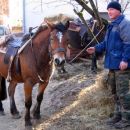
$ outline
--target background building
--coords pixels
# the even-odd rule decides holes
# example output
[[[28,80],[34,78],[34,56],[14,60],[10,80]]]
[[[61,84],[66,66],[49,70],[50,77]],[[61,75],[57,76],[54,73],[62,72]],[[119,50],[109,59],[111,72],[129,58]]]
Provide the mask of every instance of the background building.
[[[24,32],[27,32],[29,27],[31,26],[34,27],[38,25],[43,21],[44,17],[48,17],[54,15],[62,13],[65,14],[69,15],[76,16],[74,12],[73,11],[74,8],[78,8],[79,10],[81,9],[77,4],[77,3],[70,4],[70,0],[63,0],[65,1],[57,0],[45,0],[47,1],[41,0],[23,0],[23,28]],[[105,15],[107,4],[112,0],[97,0],[99,12],[104,12]],[[124,13],[125,14],[126,14],[128,19],[130,19],[130,3]],[[126,6],[128,0],[119,0],[122,4],[123,8],[125,8],[125,4]],[[85,10],[84,13],[84,17],[87,18],[85,19],[90,18],[90,16]]]
[[[45,17],[49,17],[57,14],[66,14],[70,16],[76,16],[73,10],[75,8],[79,10],[82,8],[75,2],[74,3],[70,3],[71,0],[31,0],[0,0],[0,24],[5,24],[9,25],[12,29],[12,30],[16,32],[20,31],[26,33],[24,32],[28,32],[28,28],[30,27],[34,27],[40,25],[40,24],[44,19]],[[97,0],[97,3],[99,11],[104,13],[105,15],[107,5],[111,0]],[[127,17],[129,20],[130,18],[130,3],[124,13]],[[126,5],[128,1],[128,0],[119,0],[122,4],[122,5],[124,9]],[[84,10],[84,15],[85,19],[90,18],[90,15],[85,11]]]
[[[7,21],[9,14],[9,1],[7,0],[0,0],[0,24],[6,24],[7,22]]]

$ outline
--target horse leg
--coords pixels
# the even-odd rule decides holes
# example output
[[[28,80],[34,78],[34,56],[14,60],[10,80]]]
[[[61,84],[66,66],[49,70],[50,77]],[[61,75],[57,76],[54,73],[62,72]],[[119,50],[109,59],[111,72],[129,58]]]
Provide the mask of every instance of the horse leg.
[[[92,62],[91,69],[93,73],[96,73],[97,69],[97,58],[95,54],[93,54],[92,57]]]
[[[21,117],[19,114],[19,113],[16,106],[14,98],[15,90],[17,83],[12,81],[11,81],[9,85],[8,90],[10,102],[10,111],[13,117],[13,118],[17,119]]]
[[[64,67],[64,65],[60,66],[62,67],[57,68],[58,74],[63,74],[67,73],[67,72]]]
[[[66,72],[65,68],[63,64],[62,68],[61,68],[63,73],[67,73],[67,70]]]
[[[30,110],[32,103],[32,92],[33,84],[32,86],[31,82],[26,82],[25,84],[24,82],[24,86],[25,98],[25,106],[26,110],[25,115],[25,126],[31,126],[32,125],[30,117]]]
[[[37,102],[33,110],[33,115],[34,119],[40,119],[41,115],[40,117],[40,109],[41,103],[43,99],[43,94],[45,89],[48,84],[48,82],[47,82],[43,84],[40,84],[39,86],[37,98]]]

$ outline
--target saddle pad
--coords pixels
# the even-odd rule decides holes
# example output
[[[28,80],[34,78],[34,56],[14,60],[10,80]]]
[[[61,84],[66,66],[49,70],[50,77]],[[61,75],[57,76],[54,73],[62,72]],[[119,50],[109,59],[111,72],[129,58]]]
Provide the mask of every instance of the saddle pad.
[[[11,55],[12,56],[14,57],[16,55],[19,48],[19,47],[8,46],[7,49],[6,53],[4,57],[4,63],[7,64],[9,63]]]
[[[22,43],[21,39],[19,38],[17,38],[13,37],[13,40],[9,41],[8,45],[16,48],[16,47],[20,47]]]

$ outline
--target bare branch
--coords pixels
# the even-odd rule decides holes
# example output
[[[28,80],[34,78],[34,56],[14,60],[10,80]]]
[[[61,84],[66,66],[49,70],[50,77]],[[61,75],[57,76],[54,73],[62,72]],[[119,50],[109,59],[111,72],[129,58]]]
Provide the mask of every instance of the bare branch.
[[[80,6],[81,4],[81,8],[82,6],[91,16],[95,18],[95,16],[93,10],[88,6],[87,5],[84,0],[75,0]]]
[[[124,13],[130,3],[130,1],[127,1],[127,2],[122,12],[123,13]]]
[[[94,0],[89,0],[91,5],[93,9],[93,11],[97,20],[99,24],[99,26],[103,27],[102,26],[102,21],[99,15],[98,10],[97,10],[95,5],[93,1]]]

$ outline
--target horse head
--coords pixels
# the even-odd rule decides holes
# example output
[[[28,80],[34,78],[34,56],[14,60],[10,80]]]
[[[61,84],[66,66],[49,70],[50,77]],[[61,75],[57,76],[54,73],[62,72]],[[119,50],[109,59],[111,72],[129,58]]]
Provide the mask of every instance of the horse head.
[[[64,40],[67,38],[65,38],[67,34],[67,30],[69,26],[69,24],[68,20],[65,24],[61,23],[61,22],[54,25],[53,24],[53,29],[50,34],[50,48],[49,46],[50,53],[53,58],[54,62],[55,65],[59,67],[63,65],[65,63],[66,55],[67,42]],[[51,24],[47,22],[48,25],[51,29],[52,27],[52,25]]]

